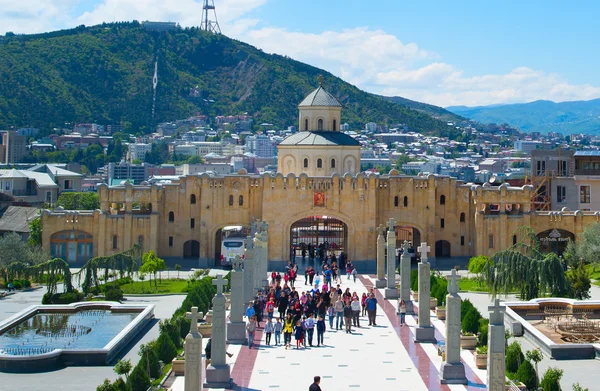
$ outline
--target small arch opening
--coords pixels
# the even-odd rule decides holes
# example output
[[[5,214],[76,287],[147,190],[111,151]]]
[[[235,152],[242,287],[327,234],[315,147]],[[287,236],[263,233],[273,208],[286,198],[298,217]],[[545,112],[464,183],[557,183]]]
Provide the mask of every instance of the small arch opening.
[[[229,206],[233,206],[234,200],[234,199],[233,195],[229,195]]]
[[[445,195],[441,195],[440,198],[440,205],[445,205],[446,199]]]
[[[190,198],[190,203],[192,204],[196,204],[196,195],[194,194],[192,194]]]
[[[460,215],[460,222],[465,222],[465,214],[463,211]]]
[[[331,168],[335,168],[336,167],[336,163],[335,159],[331,159]]]
[[[403,203],[404,207],[407,207],[408,205],[408,198],[409,197],[405,196],[404,197]]]
[[[317,127],[319,131],[322,131],[323,129],[323,119],[319,119],[318,121],[318,125]]]
[[[396,196],[394,198],[394,206],[397,207],[399,206],[399,198],[400,197]]]
[[[331,130],[336,131],[337,131],[337,122],[335,118],[333,121],[333,129]]]
[[[494,236],[490,234],[488,239],[489,243],[487,244],[489,244],[489,248],[494,248]]]
[[[307,131],[309,130],[309,123],[308,119],[305,119],[304,126],[304,130]]]
[[[244,200],[244,199],[243,195],[240,195],[239,198],[239,206],[243,206]]]
[[[168,217],[169,215],[168,220],[170,222],[174,222],[174,212],[172,211],[170,211]]]
[[[322,159],[319,158],[317,161],[317,168],[322,168]]]
[[[112,249],[118,249],[118,237],[117,235],[113,235],[112,240]]]

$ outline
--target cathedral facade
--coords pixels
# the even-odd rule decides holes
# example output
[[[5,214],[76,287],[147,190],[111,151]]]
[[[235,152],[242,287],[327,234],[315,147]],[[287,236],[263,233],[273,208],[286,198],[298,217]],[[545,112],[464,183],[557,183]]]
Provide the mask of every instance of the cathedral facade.
[[[397,244],[409,239],[415,249],[422,241],[431,245],[430,261],[438,257],[466,257],[492,254],[515,243],[519,239],[512,233],[521,226],[531,226],[540,238],[544,251],[561,252],[570,238],[576,240],[587,224],[600,221],[600,213],[576,211],[531,211],[532,186],[515,188],[505,185],[499,186],[467,184],[445,176],[405,176],[392,169],[387,175],[366,175],[360,172],[360,144],[339,130],[341,104],[320,86],[299,105],[299,132],[288,137],[278,147],[278,174],[248,175],[243,169],[236,174],[223,176],[206,174],[184,176],[172,183],[148,186],[99,186],[100,210],[91,211],[45,210],[42,215],[43,246],[55,256],[64,258],[69,263],[80,264],[95,256],[106,256],[126,250],[138,243],[145,251],[153,250],[169,261],[184,258],[197,268],[219,265],[223,228],[234,226],[249,227],[259,219],[268,223],[268,256],[270,267],[279,268],[306,245],[326,245],[329,251],[345,254],[363,272],[375,271],[377,228],[391,218],[395,218]]]

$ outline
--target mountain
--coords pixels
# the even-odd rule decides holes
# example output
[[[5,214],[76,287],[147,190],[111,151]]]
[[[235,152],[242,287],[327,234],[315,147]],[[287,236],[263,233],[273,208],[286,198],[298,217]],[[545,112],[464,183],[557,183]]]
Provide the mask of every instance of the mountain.
[[[427,114],[394,103],[375,95],[367,93],[320,69],[283,56],[267,54],[252,46],[221,35],[210,35],[196,28],[180,29],[164,33],[148,32],[137,21],[78,28],[34,35],[8,35],[0,38],[0,128],[30,126],[46,129],[76,122],[93,122],[101,124],[122,124],[125,131],[150,131],[152,124],[184,118],[197,114],[216,115],[233,115],[247,113],[253,116],[256,124],[267,122],[282,127],[297,123],[297,104],[316,87],[318,74],[324,74],[324,87],[337,98],[344,107],[341,120],[357,128],[370,121],[388,124],[405,124],[414,131],[453,134],[457,131]],[[155,60],[158,74],[154,120],[152,116]]]
[[[458,123],[462,122],[466,120],[466,118],[440,107],[407,99],[405,98],[396,96],[392,97],[386,97],[382,96],[382,98],[392,102],[409,108],[413,110],[421,112],[438,119],[449,122]]]
[[[551,101],[541,100],[528,103],[472,107],[460,106],[448,107],[447,110],[459,115],[484,123],[507,123],[524,131],[533,132],[558,132],[567,134],[574,133],[583,133],[596,134],[600,133],[600,99],[586,101],[576,101],[555,103]]]

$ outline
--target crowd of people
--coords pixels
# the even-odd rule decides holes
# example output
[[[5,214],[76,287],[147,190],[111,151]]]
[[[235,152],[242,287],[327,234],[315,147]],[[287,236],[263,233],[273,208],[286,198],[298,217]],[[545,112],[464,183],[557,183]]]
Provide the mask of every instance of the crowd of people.
[[[304,275],[306,291],[297,290],[297,265],[289,261],[283,274],[273,271],[271,275],[270,284],[259,290],[254,300],[249,302],[244,315],[247,319],[246,329],[248,337],[248,347],[253,348],[256,330],[264,322],[265,343],[270,346],[272,342],[276,346],[283,344],[287,350],[292,347],[292,336],[294,340],[296,349],[324,345],[324,335],[329,323],[329,329],[343,330],[347,333],[352,333],[352,326],[360,329],[360,316],[368,316],[368,326],[376,326],[377,299],[372,288],[368,293],[357,294],[348,288],[341,290],[342,277],[335,261],[328,263],[326,257],[320,271],[311,266],[306,267]],[[347,262],[345,270],[347,278],[356,281],[357,271],[351,262]],[[283,342],[280,340],[283,333]]]

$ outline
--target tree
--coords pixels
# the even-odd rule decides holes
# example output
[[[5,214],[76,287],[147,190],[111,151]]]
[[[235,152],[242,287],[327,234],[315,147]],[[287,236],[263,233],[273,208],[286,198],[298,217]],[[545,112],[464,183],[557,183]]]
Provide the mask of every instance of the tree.
[[[484,279],[485,273],[489,259],[487,256],[480,255],[480,256],[470,258],[468,265],[468,270],[469,272],[477,275],[478,284],[482,284]]]
[[[130,387],[132,391],[147,391],[151,384],[150,378],[145,368],[144,360],[142,359],[138,364],[133,370],[127,382]]]
[[[177,275],[177,279],[179,279],[181,267],[181,265],[177,264],[175,264],[174,267],[178,274]]]
[[[537,375],[535,370],[533,366],[529,360],[524,360],[519,367],[516,373],[516,378],[520,381],[525,384],[527,390],[535,390],[537,382]]]
[[[567,280],[569,284],[569,297],[575,298],[579,300],[589,299],[590,297],[591,282],[588,270],[581,261],[579,264],[571,268],[567,271],[565,275]]]
[[[142,164],[142,160],[138,158],[134,159],[133,159],[131,163],[134,164]]]
[[[156,273],[160,271],[165,270],[166,266],[165,261],[157,256],[154,250],[145,253],[142,258],[142,265],[139,272],[154,274],[154,283],[156,288]]]
[[[130,360],[126,360],[120,359],[115,365],[113,369],[116,374],[120,375],[124,375],[127,380],[128,378],[130,370],[131,372],[132,366]]]
[[[142,283],[141,286],[142,284],[142,292],[143,290],[143,283],[146,277],[146,274],[144,273],[140,273],[139,276],[139,278]]]
[[[532,228],[527,226],[522,226],[513,233],[522,240],[507,249],[496,253],[491,258],[491,262],[488,262],[485,272],[486,283],[493,295],[500,293],[507,294],[512,291],[518,290],[522,300],[528,300],[550,292],[554,294],[563,295],[568,293],[568,283],[565,277],[562,261],[553,253],[545,255],[540,252],[540,242]]]
[[[35,246],[42,246],[42,226],[41,217],[37,217],[30,222],[30,235],[28,240],[28,244]]]
[[[68,210],[93,210],[100,209],[100,203],[98,194],[93,192],[75,192],[71,193],[62,193],[57,200],[56,205]]]
[[[115,391],[115,389],[110,380],[109,379],[105,379],[103,383],[96,388],[96,391]]]
[[[576,254],[586,263],[590,263],[594,265],[594,270],[600,262],[600,222],[586,226],[581,236],[576,245]]]
[[[535,348],[537,349],[530,350],[526,352],[526,359],[533,362],[535,366],[536,380],[535,387],[537,387],[539,381],[537,377],[538,369],[538,363],[542,361],[543,357],[543,356],[539,348]]]
[[[589,389],[587,388],[584,389],[579,383],[574,383],[573,386],[573,391],[589,391]]]
[[[562,378],[564,371],[560,369],[551,367],[547,369],[540,383],[540,387],[545,391],[561,391],[560,383],[560,379]]]

